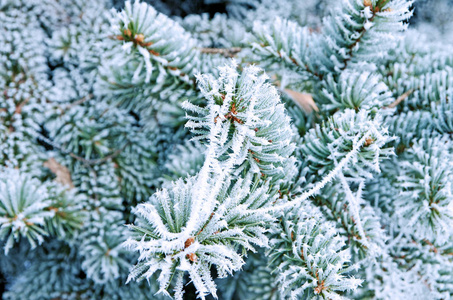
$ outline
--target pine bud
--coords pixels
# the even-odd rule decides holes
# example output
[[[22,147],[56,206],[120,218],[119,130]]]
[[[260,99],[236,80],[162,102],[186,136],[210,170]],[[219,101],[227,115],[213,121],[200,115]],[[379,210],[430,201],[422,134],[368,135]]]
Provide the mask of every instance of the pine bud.
[[[368,137],[365,142],[364,146],[366,147],[370,145],[374,142],[374,139],[370,137]]]
[[[190,253],[186,255],[186,259],[187,257],[190,261],[195,262],[196,262],[198,258],[196,254],[194,253]]]
[[[195,238],[193,237],[188,238],[185,242],[184,247],[187,248],[192,245],[195,241]]]
[[[138,34],[137,36],[136,34],[135,40],[136,42],[141,44],[142,42],[143,44],[144,39],[144,35],[142,34]]]

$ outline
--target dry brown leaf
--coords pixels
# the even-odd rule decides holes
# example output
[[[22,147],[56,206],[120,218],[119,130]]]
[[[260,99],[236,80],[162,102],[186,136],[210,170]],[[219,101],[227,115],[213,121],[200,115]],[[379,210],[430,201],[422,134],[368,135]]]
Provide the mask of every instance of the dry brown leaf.
[[[54,158],[50,158],[50,159],[45,162],[44,162],[43,166],[50,169],[52,173],[53,173],[57,176],[56,177],[55,181],[61,184],[69,187],[69,189],[73,189],[74,187],[69,170],[64,166],[57,162]]]
[[[318,112],[319,110],[314,101],[312,96],[310,94],[306,94],[294,91],[289,89],[285,89],[284,91],[287,95],[293,99],[295,103],[299,105],[306,113],[311,113],[314,109],[314,111]]]

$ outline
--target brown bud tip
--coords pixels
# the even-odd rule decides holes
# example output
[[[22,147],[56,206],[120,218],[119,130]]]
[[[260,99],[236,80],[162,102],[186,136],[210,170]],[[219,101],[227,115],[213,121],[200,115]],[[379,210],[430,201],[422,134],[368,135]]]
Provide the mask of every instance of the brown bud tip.
[[[50,211],[54,211],[55,213],[58,212],[59,209],[55,207],[50,206],[48,209]]]
[[[193,262],[196,262],[198,258],[196,254],[194,253],[190,253],[186,255],[186,258]]]
[[[268,140],[269,143],[272,143],[272,140]]]
[[[372,144],[374,141],[374,139],[370,137],[368,137],[365,142],[364,146],[368,146]]]
[[[138,34],[137,36],[136,34],[135,40],[139,43],[143,43],[144,39],[144,35],[142,34]]]
[[[254,131],[257,132],[258,130],[258,128],[255,128]]]
[[[372,3],[371,0],[364,0],[364,2],[363,3],[365,7],[372,7]]]
[[[187,248],[193,244],[195,240],[195,238],[193,237],[188,238],[185,242],[184,247]]]
[[[129,37],[131,36],[131,31],[128,29],[124,29],[123,33],[125,33],[123,34]]]

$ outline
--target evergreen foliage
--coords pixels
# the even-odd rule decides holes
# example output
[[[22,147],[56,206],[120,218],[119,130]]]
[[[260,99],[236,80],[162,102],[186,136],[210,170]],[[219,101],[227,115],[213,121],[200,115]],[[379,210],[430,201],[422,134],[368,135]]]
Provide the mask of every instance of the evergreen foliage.
[[[338,299],[450,299],[453,294],[453,103],[453,56],[446,29],[450,24],[438,10],[452,11],[448,0],[436,2],[401,0],[324,0],[320,1],[220,0],[183,1],[178,11],[158,1],[0,0],[0,242],[4,250],[0,256],[0,273],[6,281],[5,299]],[[197,4],[223,8],[223,14],[194,14]],[[420,32],[439,25],[438,40],[420,36]],[[428,7],[440,17],[431,23],[421,22],[433,18]],[[409,19],[415,11],[417,24],[409,27]]]

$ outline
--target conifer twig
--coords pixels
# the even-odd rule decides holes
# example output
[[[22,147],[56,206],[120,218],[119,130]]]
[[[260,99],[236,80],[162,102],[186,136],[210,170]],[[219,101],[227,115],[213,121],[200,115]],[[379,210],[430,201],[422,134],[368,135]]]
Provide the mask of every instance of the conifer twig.
[[[231,58],[235,57],[237,53],[238,53],[243,49],[239,47],[233,47],[231,48],[199,48],[199,49],[201,53],[210,54],[219,54],[225,56],[223,57]]]
[[[78,160],[89,166],[93,165],[100,164],[114,158],[120,154],[130,143],[131,142],[128,142],[122,147],[116,150],[110,154],[102,158],[96,159],[86,159],[82,157],[77,155],[74,153],[67,150],[62,146],[58,145],[54,142],[48,138],[37,132],[32,132],[33,135],[38,139],[39,139],[57,149],[64,154],[66,154],[77,160]]]
[[[394,108],[398,105],[414,92],[414,89],[409,89],[411,90],[407,91],[401,95],[393,102],[386,107],[387,108]]]
[[[264,211],[282,211],[289,208],[296,206],[317,193],[329,182],[334,179],[352,159],[358,152],[361,147],[363,146],[369,136],[373,132],[370,130],[364,134],[364,136],[356,143],[355,143],[353,148],[338,164],[335,168],[312,188],[301,195],[297,198],[293,200],[280,205],[258,209]]]
[[[76,101],[65,106],[64,110],[67,110],[78,105],[82,104],[87,101],[92,99],[95,96],[91,93],[87,95]]]
[[[124,146],[108,155],[102,158],[96,159],[86,159],[71,152],[68,152],[67,154],[75,159],[83,162],[89,165],[93,165],[100,164],[114,158],[120,154],[130,143],[131,142],[127,142]]]

